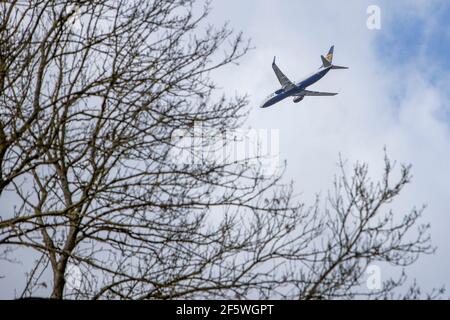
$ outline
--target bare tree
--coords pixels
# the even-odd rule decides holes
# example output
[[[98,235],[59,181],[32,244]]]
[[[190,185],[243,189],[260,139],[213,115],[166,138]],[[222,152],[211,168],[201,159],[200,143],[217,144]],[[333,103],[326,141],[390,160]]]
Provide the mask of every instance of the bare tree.
[[[197,125],[220,133],[241,127],[248,110],[246,96],[215,98],[217,90],[209,75],[216,69],[237,61],[248,49],[248,43],[225,27],[217,28],[204,24],[210,7],[197,4],[193,0],[105,1],[13,1],[2,5],[0,70],[1,74],[1,136],[2,184],[22,199],[13,217],[0,221],[0,243],[3,248],[26,248],[42,255],[30,269],[23,296],[34,295],[46,270],[53,276],[51,298],[117,299],[231,298],[291,298],[302,299],[367,297],[385,297],[404,283],[405,278],[387,279],[379,290],[369,290],[363,285],[365,268],[372,263],[388,263],[395,266],[405,266],[414,262],[421,253],[432,253],[427,226],[416,226],[422,210],[413,210],[398,221],[387,206],[410,180],[410,167],[401,167],[399,181],[391,182],[392,163],[386,158],[383,178],[377,183],[370,181],[366,164],[356,164],[350,176],[341,161],[341,174],[324,207],[320,201],[309,207],[293,198],[292,186],[281,184],[281,173],[269,176],[263,174],[261,166],[248,164],[251,159],[201,162],[199,166],[173,161],[192,148],[179,145],[174,137],[178,129],[191,133]],[[66,279],[69,264],[81,269],[80,286],[67,288]],[[202,148],[217,148],[214,139],[201,139]],[[233,143],[224,138],[224,145]]]
[[[38,7],[30,7],[20,15],[15,9],[18,4],[16,0],[15,4],[7,5],[2,1],[0,16],[0,97],[1,101],[0,130],[0,195],[11,182],[18,177],[36,167],[40,160],[41,151],[48,147],[53,136],[50,124],[43,115],[50,108],[39,103],[44,92],[44,75],[46,68],[46,62],[51,54],[51,48],[47,44],[50,39],[46,39],[41,30],[37,30],[38,22],[33,18],[42,13]],[[40,42],[38,36],[42,37]]]

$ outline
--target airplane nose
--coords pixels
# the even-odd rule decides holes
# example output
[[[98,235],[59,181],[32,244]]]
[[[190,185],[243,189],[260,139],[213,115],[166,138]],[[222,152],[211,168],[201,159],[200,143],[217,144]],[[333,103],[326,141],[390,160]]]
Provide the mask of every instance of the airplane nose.
[[[260,108],[266,108],[273,105],[273,104],[277,102],[276,101],[274,98],[274,94],[271,95],[263,101],[261,105],[260,104]]]
[[[260,108],[266,108],[270,106],[271,104],[269,100],[268,101],[264,101],[260,106]]]

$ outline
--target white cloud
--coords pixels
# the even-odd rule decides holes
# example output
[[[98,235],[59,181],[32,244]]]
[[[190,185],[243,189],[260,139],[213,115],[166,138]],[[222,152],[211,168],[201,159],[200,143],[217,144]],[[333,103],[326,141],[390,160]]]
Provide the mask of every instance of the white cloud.
[[[371,31],[366,28],[366,8],[372,1],[316,1],[312,2],[300,1],[246,1],[241,11],[236,10],[242,1],[214,2],[213,21],[229,19],[231,25],[253,39],[253,45],[257,47],[245,57],[238,68],[228,68],[215,76],[222,87],[229,92],[245,92],[250,94],[252,110],[248,124],[256,128],[280,128],[281,159],[288,159],[288,169],[286,177],[295,181],[297,190],[307,199],[320,191],[325,191],[331,185],[339,152],[352,161],[357,160],[368,161],[371,167],[379,167],[382,162],[382,148],[386,145],[390,156],[400,162],[412,163],[414,180],[397,202],[399,213],[416,205],[428,204],[424,220],[432,222],[433,243],[440,248],[436,255],[423,258],[409,271],[426,288],[434,287],[444,283],[450,285],[450,258],[446,254],[449,248],[447,229],[450,224],[450,205],[448,201],[450,174],[448,163],[450,156],[450,140],[449,129],[444,116],[448,113],[449,98],[443,90],[443,82],[430,83],[426,74],[419,73],[428,62],[424,55],[412,60],[415,64],[393,68],[375,54],[376,32],[382,32],[389,35],[390,30],[382,23],[381,31]],[[293,80],[312,71],[320,65],[320,54],[325,53],[330,44],[335,44],[335,63],[351,67],[346,71],[332,71],[323,79],[310,88],[327,91],[339,90],[340,95],[333,97],[307,97],[297,105],[288,99],[269,109],[258,109],[261,100],[279,86],[270,66],[273,55],[277,55],[277,60],[281,69]],[[432,19],[430,12],[433,7],[426,0],[413,3],[385,1],[380,3],[382,18],[401,14],[406,18]],[[425,35],[431,35],[437,23],[429,23]],[[444,73],[443,78],[448,79],[449,75]]]

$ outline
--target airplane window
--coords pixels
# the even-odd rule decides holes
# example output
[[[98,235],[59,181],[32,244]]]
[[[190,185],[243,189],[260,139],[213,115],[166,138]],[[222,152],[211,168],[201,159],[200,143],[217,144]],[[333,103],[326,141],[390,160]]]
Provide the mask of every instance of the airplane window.
[[[283,92],[283,89],[280,89],[276,91],[275,94],[279,94]]]

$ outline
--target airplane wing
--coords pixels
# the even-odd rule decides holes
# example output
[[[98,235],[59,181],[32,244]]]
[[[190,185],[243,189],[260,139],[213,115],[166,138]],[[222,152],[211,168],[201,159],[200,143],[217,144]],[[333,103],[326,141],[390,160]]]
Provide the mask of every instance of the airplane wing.
[[[338,94],[338,93],[323,92],[311,91],[307,90],[303,90],[298,94],[296,95],[301,96],[334,96]]]
[[[275,56],[272,65],[272,67],[278,79],[284,90],[288,90],[294,88],[295,86],[283,73],[278,67],[275,62]]]

